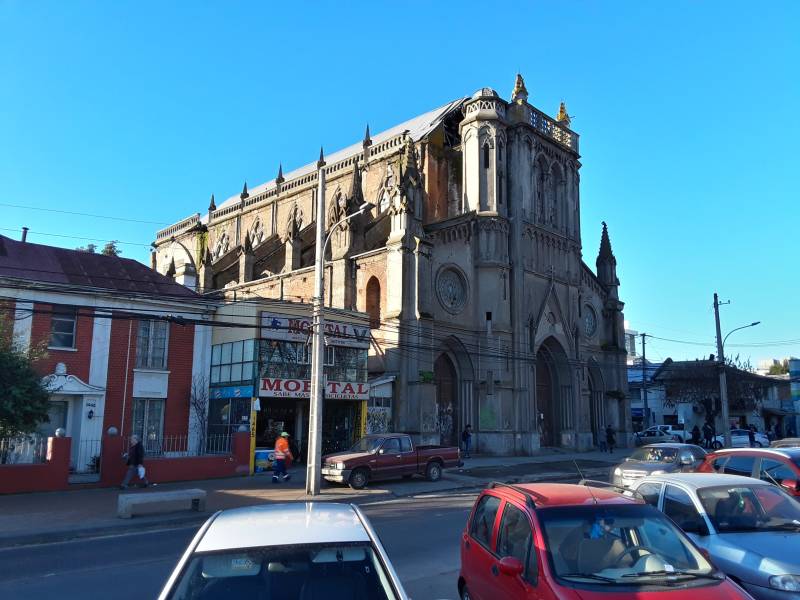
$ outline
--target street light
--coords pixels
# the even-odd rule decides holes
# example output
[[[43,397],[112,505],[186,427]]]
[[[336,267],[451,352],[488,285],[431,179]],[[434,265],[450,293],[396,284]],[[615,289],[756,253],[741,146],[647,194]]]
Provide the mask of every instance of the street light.
[[[714,304],[716,325],[718,353],[717,357],[720,369],[720,396],[723,426],[724,446],[731,447],[731,439],[729,417],[729,409],[727,391],[727,381],[724,357],[724,344],[727,339],[732,333],[746,328],[753,327],[760,324],[759,321],[733,329],[723,338],[721,336],[721,330],[719,316],[719,303],[718,296],[715,292],[714,297]]]
[[[356,212],[346,216],[333,225],[326,237],[324,230],[325,198],[325,163],[321,149],[318,164],[318,184],[316,217],[317,223],[316,233],[315,282],[313,302],[312,325],[311,387],[310,394],[307,473],[306,480],[306,495],[318,496],[321,488],[321,450],[322,419],[324,392],[324,319],[323,310],[325,250],[333,232],[342,224],[374,207],[370,202],[363,203]]]

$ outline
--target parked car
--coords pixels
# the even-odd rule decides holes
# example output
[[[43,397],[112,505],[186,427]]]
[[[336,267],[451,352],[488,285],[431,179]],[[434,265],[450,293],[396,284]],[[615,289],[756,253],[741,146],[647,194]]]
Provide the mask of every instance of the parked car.
[[[781,487],[795,497],[800,497],[800,448],[776,448],[748,449],[731,449],[719,450],[709,454],[698,468],[698,472],[713,473],[723,473],[756,478],[768,483],[772,483]]]
[[[637,449],[622,463],[611,469],[609,480],[618,487],[627,488],[635,481],[650,474],[656,474],[676,472],[692,472],[705,460],[706,452],[703,448],[695,445],[676,443],[661,443],[644,446]]]
[[[634,489],[649,503],[659,508],[690,536],[695,543],[709,555],[714,563],[758,600],[797,599],[800,594],[800,504],[782,490],[768,483],[740,476],[702,473],[677,473],[650,476],[636,482]]]
[[[331,598],[331,589],[354,591],[351,597],[387,600],[407,600],[406,595],[381,543],[367,519],[355,505],[313,502],[309,503],[271,504],[217,512],[200,529],[184,553],[160,594],[159,600],[203,600],[235,598],[247,599],[298,598],[304,599]]]
[[[775,448],[791,448],[800,447],[800,438],[784,438],[779,440],[775,440],[770,443],[770,447]]]
[[[731,429],[731,447],[738,448],[750,447],[749,432],[747,429]],[[754,437],[754,447],[769,447],[771,442],[765,434],[756,431]],[[724,435],[720,434],[715,437],[713,444],[713,449],[720,449],[724,447]]]
[[[683,425],[655,425],[635,434],[635,443],[638,445],[669,442],[678,442],[685,443],[691,439],[691,432],[686,431]]]
[[[750,597],[708,561],[683,532],[661,513],[641,500],[606,489],[566,484],[543,483],[519,485],[494,484],[479,494],[461,537],[461,563],[458,588],[461,599],[494,600],[540,599],[553,600],[683,600],[700,596],[705,600],[726,600],[745,599]]]
[[[355,489],[362,489],[370,480],[391,479],[412,476],[416,474],[422,475],[431,481],[440,480],[444,469],[462,465],[459,447],[448,447],[432,445],[414,446],[408,434],[388,433],[365,436],[346,452],[333,454],[323,457],[322,475],[326,481],[348,484]]]

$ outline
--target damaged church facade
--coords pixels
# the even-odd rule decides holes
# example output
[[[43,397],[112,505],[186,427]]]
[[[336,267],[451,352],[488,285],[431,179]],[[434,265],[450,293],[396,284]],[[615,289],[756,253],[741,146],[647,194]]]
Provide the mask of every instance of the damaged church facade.
[[[624,401],[627,389],[622,304],[618,296],[616,262],[604,223],[595,272],[582,261],[578,141],[563,103],[555,120],[532,106],[520,75],[508,102],[488,87],[371,137],[368,127],[363,141],[324,158],[326,214],[315,215],[318,170],[315,162],[263,184],[216,204],[213,196],[206,216],[197,214],[157,233],[152,267],[203,293],[224,293],[227,298],[310,302],[313,294],[316,225],[321,221],[331,235],[325,261],[325,306],[368,313],[372,330],[368,366],[372,395],[369,411],[381,412],[383,426],[412,434],[419,443],[457,444],[464,425],[472,424],[476,451],[495,454],[528,454],[545,445],[584,449],[595,445],[609,423],[617,432],[618,443],[626,443],[630,427],[630,410]],[[331,229],[366,202],[375,208]]]

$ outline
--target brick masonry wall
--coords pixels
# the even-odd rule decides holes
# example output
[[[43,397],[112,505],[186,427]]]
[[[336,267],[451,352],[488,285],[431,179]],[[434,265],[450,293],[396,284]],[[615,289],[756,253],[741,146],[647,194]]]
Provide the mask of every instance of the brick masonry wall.
[[[123,436],[130,435],[132,422],[132,412],[133,370],[136,360],[136,345],[138,321],[120,318],[120,313],[114,313],[111,325],[109,362],[108,367],[104,424],[104,432],[112,426],[118,429]],[[128,368],[127,393],[125,391],[125,383],[126,363],[129,363]],[[122,416],[124,402],[125,412],[124,426]]]
[[[176,324],[171,324],[169,333],[168,364],[167,368],[170,372],[164,419],[164,436],[188,434],[189,401],[192,379],[193,345],[194,337],[194,325],[181,326]]]
[[[67,368],[67,373],[78,377],[88,383],[91,353],[94,309],[84,307],[80,307],[76,330],[75,350],[62,350],[47,348],[46,355],[35,362],[35,369],[43,376],[54,373],[56,363],[64,363]],[[52,318],[50,312],[54,309],[51,304],[35,303],[31,331],[31,348],[45,347],[49,342]]]

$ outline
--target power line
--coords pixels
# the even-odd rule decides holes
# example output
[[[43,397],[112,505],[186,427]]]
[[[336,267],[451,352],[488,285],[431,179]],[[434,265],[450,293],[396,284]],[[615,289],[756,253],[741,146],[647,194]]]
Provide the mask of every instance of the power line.
[[[169,223],[112,216],[87,213],[57,209],[19,205],[7,203],[0,203],[0,206],[29,210],[34,210],[81,216],[136,223],[158,225],[169,225]]]
[[[48,233],[39,231],[29,230],[27,234],[34,234],[53,237],[75,239],[88,241],[107,242],[112,241],[118,244],[133,245],[148,247],[151,247],[151,244],[148,244],[136,242],[131,242],[116,240],[110,240],[104,239],[62,234]],[[14,228],[0,227],[0,230],[20,232],[20,228]]]

